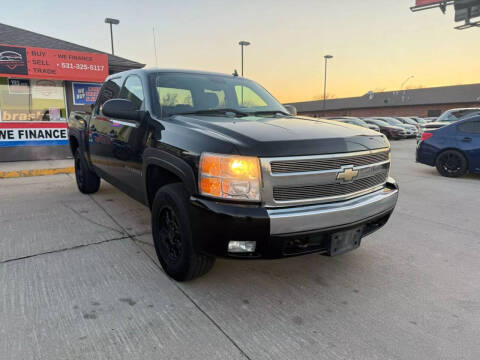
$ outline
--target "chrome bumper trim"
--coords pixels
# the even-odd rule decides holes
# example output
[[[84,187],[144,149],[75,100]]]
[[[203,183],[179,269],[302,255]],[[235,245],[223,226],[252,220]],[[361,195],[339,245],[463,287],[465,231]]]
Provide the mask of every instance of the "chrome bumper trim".
[[[393,209],[395,207],[398,197],[398,189],[391,189],[386,187],[381,190],[350,200],[341,202],[286,208],[276,208],[267,210],[270,220],[270,235],[276,235],[318,230],[354,223],[371,217]]]

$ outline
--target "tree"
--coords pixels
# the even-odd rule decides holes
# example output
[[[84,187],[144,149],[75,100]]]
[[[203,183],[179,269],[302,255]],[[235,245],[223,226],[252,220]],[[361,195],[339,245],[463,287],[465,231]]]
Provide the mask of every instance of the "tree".
[[[320,95],[316,95],[312,97],[312,100],[322,100],[324,99],[324,95],[322,94]],[[328,93],[327,91],[325,99],[326,98],[327,99],[332,99],[336,98],[336,95],[331,93]]]

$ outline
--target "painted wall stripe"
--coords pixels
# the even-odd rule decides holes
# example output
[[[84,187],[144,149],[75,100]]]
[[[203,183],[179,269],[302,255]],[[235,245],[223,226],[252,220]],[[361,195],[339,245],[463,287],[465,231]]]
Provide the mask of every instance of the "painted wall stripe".
[[[68,145],[68,140],[35,140],[31,141],[0,141],[0,148],[3,147],[27,146],[51,146]]]
[[[11,123],[7,122],[0,122],[0,129],[17,129],[22,128],[20,129],[31,128],[59,128],[63,129],[67,128],[67,124],[64,122],[26,122],[22,123],[14,122]]]
[[[67,174],[74,173],[74,167],[67,167],[65,168],[41,169],[24,170],[12,171],[0,171],[0,179],[24,177],[43,176],[61,174]]]

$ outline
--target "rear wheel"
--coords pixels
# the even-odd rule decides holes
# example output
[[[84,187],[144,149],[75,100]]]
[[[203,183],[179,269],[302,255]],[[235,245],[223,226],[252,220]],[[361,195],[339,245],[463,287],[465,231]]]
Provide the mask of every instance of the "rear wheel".
[[[442,176],[451,177],[459,177],[464,175],[467,171],[467,161],[464,155],[460,152],[456,150],[447,150],[438,155],[436,162],[436,167],[438,171]]]
[[[154,243],[157,255],[162,266],[165,271],[169,276],[178,281],[188,281],[205,274],[212,268],[215,261],[214,257],[199,253],[195,248],[194,243],[195,239],[192,233],[190,216],[188,206],[188,196],[181,182],[164,186],[158,190],[153,203],[152,212],[152,231]]]
[[[97,192],[100,186],[100,178],[88,168],[79,148],[78,147],[74,154],[75,164],[75,173],[77,185],[79,191],[85,194],[89,194]]]

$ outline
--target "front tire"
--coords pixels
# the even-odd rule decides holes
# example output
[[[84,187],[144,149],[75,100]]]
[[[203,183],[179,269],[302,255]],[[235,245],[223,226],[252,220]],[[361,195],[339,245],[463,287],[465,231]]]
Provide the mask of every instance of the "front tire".
[[[74,155],[75,165],[75,175],[78,189],[81,193],[86,194],[91,194],[96,192],[99,190],[101,179],[93,172],[88,168],[86,163],[79,148],[77,148]]]
[[[164,186],[158,190],[153,202],[152,213],[152,231],[155,248],[158,258],[164,270],[169,276],[178,281],[187,281],[206,274],[213,266],[216,258],[214,257],[199,253],[195,248],[188,202],[188,196],[182,183],[175,183]]]
[[[467,160],[464,155],[460,152],[456,150],[446,150],[438,155],[436,162],[436,167],[438,171],[442,176],[449,177],[458,177],[463,176],[467,172],[468,166]]]

